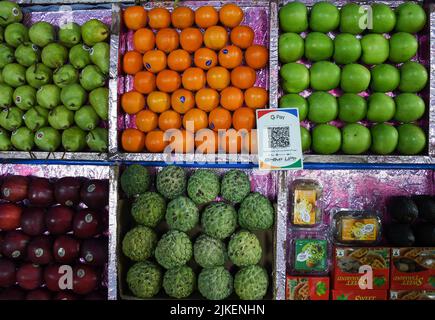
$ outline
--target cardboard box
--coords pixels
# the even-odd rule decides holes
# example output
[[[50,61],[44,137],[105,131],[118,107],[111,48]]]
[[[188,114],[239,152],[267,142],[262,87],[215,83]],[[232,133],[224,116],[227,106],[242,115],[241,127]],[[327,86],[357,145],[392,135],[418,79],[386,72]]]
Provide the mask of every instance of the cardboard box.
[[[332,300],[387,300],[387,290],[350,290],[341,289],[337,290],[332,290]]]
[[[360,278],[366,274],[364,273],[359,273],[361,267],[366,266],[370,266],[373,273],[373,277],[372,290],[389,290],[390,250],[391,249],[380,247],[336,247],[334,250],[333,277],[333,289],[356,290],[365,289],[359,285],[360,280],[364,281],[364,278]]]
[[[329,277],[314,277],[292,276],[287,276],[286,287],[286,300],[329,300]]]
[[[435,290],[435,247],[420,248],[414,247],[408,248],[391,248],[391,290],[410,290],[414,289],[421,290]]]
[[[431,291],[427,290],[400,290],[396,291],[392,290],[389,296],[390,300],[435,300],[435,290]]]

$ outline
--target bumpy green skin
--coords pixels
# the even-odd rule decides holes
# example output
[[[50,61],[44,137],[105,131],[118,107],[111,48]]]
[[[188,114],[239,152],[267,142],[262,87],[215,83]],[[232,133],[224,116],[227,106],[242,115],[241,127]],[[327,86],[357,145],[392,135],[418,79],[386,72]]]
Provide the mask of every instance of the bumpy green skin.
[[[259,241],[256,235],[246,230],[241,230],[233,235],[230,240],[228,246],[228,257],[236,266],[243,267],[257,264],[260,260],[262,255],[262,249]]]
[[[185,232],[187,232],[194,228],[199,222],[199,211],[197,207],[193,201],[186,197],[181,196],[169,202],[167,207],[166,214],[166,220],[170,228],[173,229]]]
[[[225,244],[222,241],[206,235],[200,235],[194,244],[194,259],[201,267],[205,268],[209,268],[219,266],[224,266],[227,259],[227,256]]]
[[[224,176],[222,180],[221,187],[221,193],[223,198],[228,201],[234,203],[238,203],[242,202],[245,197],[250,193],[251,187],[249,177],[243,171],[237,170],[229,170]]]
[[[187,191],[190,198],[198,205],[206,204],[214,200],[218,196],[220,191],[220,187],[219,178],[217,174],[212,171],[204,169],[200,169],[193,173],[188,182]]]
[[[236,293],[240,299],[245,300],[259,300],[263,299],[267,292],[268,286],[269,281],[267,273],[265,269],[257,265],[252,266],[244,267],[236,273],[234,281],[234,288]]]
[[[171,230],[162,236],[160,240],[157,244],[155,251],[155,257],[158,263],[165,268],[168,269],[179,267],[185,264],[192,258],[193,252],[192,244],[188,236],[183,232],[175,230]]]
[[[137,226],[128,232],[125,236],[122,243],[122,250],[125,256],[129,258],[134,261],[144,261],[153,255],[157,242],[157,236],[155,232],[151,229],[145,226]]]
[[[242,202],[238,212],[238,221],[241,227],[252,231],[259,230],[265,230],[269,229],[273,226],[274,220],[274,209],[270,201],[264,196],[257,192],[248,195]]]
[[[143,193],[149,190],[151,182],[151,177],[147,168],[143,166],[136,164],[128,166],[121,176],[121,187],[128,197],[131,197],[135,195]]]
[[[166,209],[166,203],[163,197],[159,194],[155,192],[147,192],[140,195],[134,202],[132,206],[131,212],[133,217],[138,224],[144,225],[153,228],[157,226],[157,225],[164,217]]]
[[[162,273],[160,269],[157,265],[153,263],[148,261],[140,262],[135,264],[131,267],[127,273],[127,279],[126,279],[128,286],[132,292],[136,297],[143,298],[150,298],[156,295],[160,290],[162,282]]]
[[[171,200],[185,194],[186,189],[186,185],[187,179],[185,170],[183,168],[174,166],[169,166],[161,170],[157,175],[156,181],[156,185],[157,191],[161,194],[166,198]]]
[[[163,287],[166,293],[170,296],[174,298],[180,299],[189,297],[193,292],[195,288],[196,284],[196,277],[194,272],[190,267],[185,265],[180,267],[171,269],[166,272],[163,279]]]
[[[215,267],[213,268],[208,268],[202,270],[198,277],[198,289],[205,298],[209,300],[222,300],[230,296],[233,291],[233,279],[229,271],[222,267]]]
[[[204,233],[212,237],[223,240],[231,235],[235,230],[237,226],[237,215],[236,211],[233,206],[230,205],[223,202],[217,202],[209,204],[203,212],[201,221]]]

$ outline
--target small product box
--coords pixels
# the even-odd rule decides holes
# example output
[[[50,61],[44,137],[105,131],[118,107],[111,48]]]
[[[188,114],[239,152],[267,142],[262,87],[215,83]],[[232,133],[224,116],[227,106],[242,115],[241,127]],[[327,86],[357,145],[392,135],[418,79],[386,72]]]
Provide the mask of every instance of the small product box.
[[[430,291],[428,290],[400,290],[396,291],[392,290],[389,296],[390,300],[434,300],[435,302],[435,290]]]
[[[332,300],[387,300],[387,290],[361,290],[343,289],[339,289],[337,290],[332,290]]]
[[[322,192],[322,188],[319,183],[313,180],[302,180],[294,180],[291,188],[292,192],[292,207],[291,222],[295,227],[306,228],[314,227],[320,225],[322,221],[322,213],[319,202]]]
[[[314,277],[292,276],[287,276],[286,287],[286,300],[329,300],[329,277]]]
[[[391,249],[382,247],[335,247],[334,250],[333,275],[333,288],[336,289],[351,290],[355,289],[358,290],[363,289],[360,285],[360,280],[362,280],[362,285],[372,290],[389,290],[390,250]],[[372,270],[372,278],[373,282],[371,286],[364,280],[368,280],[367,270]],[[361,268],[362,273],[359,272]]]
[[[391,290],[435,290],[435,247],[410,247],[406,248],[391,248]]]
[[[294,239],[294,268],[295,272],[306,273],[318,273],[325,272],[328,268],[328,245],[327,240],[321,239],[315,239],[308,238],[304,239]]]

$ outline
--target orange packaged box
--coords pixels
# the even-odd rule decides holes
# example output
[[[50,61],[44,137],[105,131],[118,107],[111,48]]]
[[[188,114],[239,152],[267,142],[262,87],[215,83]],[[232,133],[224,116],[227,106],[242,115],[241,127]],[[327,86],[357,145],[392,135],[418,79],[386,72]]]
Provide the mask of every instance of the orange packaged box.
[[[314,277],[292,276],[287,276],[286,287],[286,300],[329,300],[329,277]]]
[[[387,290],[348,290],[341,289],[337,290],[332,290],[332,300],[387,300]]]

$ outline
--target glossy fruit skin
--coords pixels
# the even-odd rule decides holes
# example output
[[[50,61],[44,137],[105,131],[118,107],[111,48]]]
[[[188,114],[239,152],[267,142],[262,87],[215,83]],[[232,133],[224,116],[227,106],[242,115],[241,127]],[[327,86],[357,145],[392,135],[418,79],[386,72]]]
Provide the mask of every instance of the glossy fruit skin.
[[[46,215],[46,223],[47,229],[51,234],[56,235],[63,234],[71,230],[72,223],[74,212],[71,208],[64,206],[56,206],[49,209]]]
[[[16,276],[18,285],[22,288],[26,290],[34,290],[42,285],[42,276],[43,274],[42,269],[40,266],[29,263],[21,266],[17,271]]]
[[[36,289],[31,291],[27,293],[26,298],[26,300],[51,300],[51,292],[46,289],[42,289]]]
[[[52,242],[50,237],[44,235],[42,236],[36,237],[32,239],[27,247],[27,259],[34,264],[45,265],[53,262],[52,247]]]
[[[29,236],[20,231],[8,231],[3,239],[1,251],[4,256],[13,259],[24,259],[26,254],[26,249],[29,242],[30,238]]]
[[[283,31],[288,32],[292,32],[299,33],[305,31],[308,27],[308,11],[304,3],[295,1],[288,3],[279,10],[279,16],[280,26]]]
[[[45,210],[38,208],[25,208],[22,214],[20,226],[21,226],[23,232],[31,236],[35,236],[40,235],[46,230],[45,221]]]
[[[30,205],[38,207],[47,207],[51,205],[54,201],[54,196],[53,187],[48,179],[32,177],[29,184],[28,197]]]
[[[355,124],[349,124],[345,126],[342,130],[342,151],[346,154],[361,154],[366,152],[370,147],[371,143],[371,139],[370,130],[362,125],[354,123]]]
[[[98,285],[99,275],[92,267],[85,265],[78,265],[73,268],[73,291],[78,294],[88,294],[96,289]]]
[[[55,261],[62,264],[68,264],[72,262],[79,256],[80,246],[80,242],[70,236],[66,235],[62,235],[57,237],[53,245],[53,253]]]
[[[331,125],[326,124],[322,124],[315,127],[312,132],[312,148],[316,153],[323,154],[332,154],[336,152],[340,149],[341,145],[341,133],[339,129]]]
[[[401,31],[413,33],[419,32],[423,28],[426,23],[427,18],[424,9],[420,5],[413,3],[402,3],[396,10],[397,16],[396,31]]]
[[[398,143],[398,132],[396,128],[390,125],[384,123],[380,123],[371,128],[372,142],[371,149],[374,153],[384,155],[392,153],[395,150]]]
[[[88,208],[95,209],[100,209],[105,207],[108,203],[108,196],[109,190],[108,181],[98,180],[89,180],[84,182],[82,186],[80,194],[82,202],[88,206]]]
[[[83,239],[92,237],[98,234],[101,230],[101,219],[100,215],[95,212],[91,211],[87,209],[85,209],[76,213],[73,222],[73,227],[74,235],[78,238]]]
[[[4,180],[1,187],[1,198],[11,202],[18,202],[23,200],[27,198],[28,184],[28,178],[24,176],[7,176]]]
[[[334,44],[332,40],[325,34],[318,32],[310,32],[305,39],[305,54],[306,58],[315,62],[323,60],[328,60],[333,54],[334,48]]]
[[[398,127],[399,140],[398,141],[397,149],[401,154],[410,155],[414,155],[418,154],[423,151],[426,146],[426,135],[423,130],[419,127],[413,124],[403,124]]]
[[[64,177],[57,180],[54,185],[54,189],[55,199],[59,204],[73,207],[79,204],[80,200],[80,193],[81,183],[80,179],[72,177]]]
[[[87,264],[94,266],[104,266],[108,259],[108,242],[106,238],[88,239],[84,240],[81,244],[80,257],[84,259]]]
[[[0,230],[5,231],[15,230],[15,229],[19,227],[22,213],[22,209],[18,205],[7,203],[3,204],[0,204]]]
[[[59,287],[59,280],[63,275],[63,273],[59,273],[59,272],[61,265],[59,264],[51,264],[45,267],[43,277],[48,289],[53,292],[58,292],[62,290]]]
[[[16,280],[16,271],[15,266],[13,262],[9,260],[0,258],[0,288],[6,288],[14,285]]]

